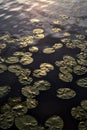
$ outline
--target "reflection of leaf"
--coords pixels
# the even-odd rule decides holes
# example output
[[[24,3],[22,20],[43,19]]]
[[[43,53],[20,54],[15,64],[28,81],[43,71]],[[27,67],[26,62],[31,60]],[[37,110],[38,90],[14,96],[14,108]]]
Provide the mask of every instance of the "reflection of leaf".
[[[50,130],[62,130],[63,128],[63,120],[58,116],[55,115],[51,117],[45,122],[45,126],[50,128],[48,129]]]

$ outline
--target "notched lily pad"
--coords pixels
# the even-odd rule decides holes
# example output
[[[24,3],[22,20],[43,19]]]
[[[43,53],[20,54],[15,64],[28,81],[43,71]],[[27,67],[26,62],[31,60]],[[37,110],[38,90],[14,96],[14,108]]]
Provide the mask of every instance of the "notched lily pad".
[[[87,88],[85,87],[87,87],[87,77],[83,78],[80,79],[76,81],[78,82],[76,82],[78,86],[83,87]]]
[[[35,118],[29,115],[25,115],[18,117],[15,119],[15,123],[16,127],[20,130],[32,130],[36,128],[38,124],[38,123]]]
[[[49,48],[47,48],[43,49],[43,53],[48,54],[54,53],[55,51],[55,49],[51,47]]]
[[[58,116],[55,115],[51,117],[45,122],[45,126],[50,128],[48,129],[50,130],[62,130],[63,128],[64,123],[63,122],[62,118]]]
[[[72,74],[68,73],[59,73],[59,79],[60,79],[65,82],[72,82],[73,78]]]
[[[0,73],[2,73],[7,70],[7,66],[3,64],[0,64]]]
[[[87,130],[87,120],[85,121],[81,121],[78,126],[78,130]]]
[[[40,80],[36,82],[35,81],[33,86],[37,89],[42,91],[50,89],[51,85],[51,83],[45,80]]]
[[[4,97],[5,96],[10,92],[11,88],[10,86],[0,86],[0,98]]]
[[[0,114],[0,128],[4,129],[8,129],[9,128],[13,125],[14,121],[14,118],[13,113],[9,112],[5,112],[4,114]]]
[[[83,66],[78,65],[73,68],[73,72],[77,75],[82,75],[86,73],[87,72],[87,68]]]
[[[59,88],[57,91],[57,97],[61,98],[62,99],[70,99],[75,97],[76,96],[76,92],[73,90],[69,88]]]
[[[19,62],[19,58],[14,56],[10,57],[8,57],[5,61],[6,63],[13,64]]]

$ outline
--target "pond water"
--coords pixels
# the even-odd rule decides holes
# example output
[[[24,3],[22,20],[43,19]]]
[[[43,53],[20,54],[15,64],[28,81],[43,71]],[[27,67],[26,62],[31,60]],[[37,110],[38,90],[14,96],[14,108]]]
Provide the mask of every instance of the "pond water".
[[[73,1],[65,0],[47,0],[13,0],[15,1],[8,0],[0,1],[0,129],[12,130],[13,128],[16,130],[87,130],[87,1],[85,0],[71,0]]]

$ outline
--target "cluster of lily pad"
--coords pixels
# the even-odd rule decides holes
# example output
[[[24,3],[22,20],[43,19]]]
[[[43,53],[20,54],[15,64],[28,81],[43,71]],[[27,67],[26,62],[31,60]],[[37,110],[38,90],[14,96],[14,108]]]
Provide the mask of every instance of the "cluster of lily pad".
[[[87,100],[83,100],[82,102],[81,100],[81,104],[80,102],[81,106],[73,107],[71,111],[72,116],[77,120],[79,121],[78,128],[78,130],[86,130],[87,128]]]
[[[28,107],[31,108],[33,107],[31,106],[35,106],[34,105],[33,101],[29,100],[29,99],[23,102],[21,102],[21,98],[19,97],[13,97],[15,98],[10,98],[8,99],[8,103],[3,105],[0,109],[0,128],[4,129],[8,129],[11,128],[14,123],[15,123],[15,126],[20,130],[46,130],[50,129],[54,130],[54,129],[58,130],[62,130],[63,129],[64,123],[61,117],[60,117],[56,115],[54,115],[45,121],[45,126],[43,126],[39,125],[36,119],[32,116],[28,114],[27,115]]]
[[[48,63],[41,63],[40,65],[40,69],[35,69],[33,72],[33,76],[36,76],[34,77],[40,78],[47,75],[47,73],[51,71],[52,70],[54,70],[54,66],[52,64]]]

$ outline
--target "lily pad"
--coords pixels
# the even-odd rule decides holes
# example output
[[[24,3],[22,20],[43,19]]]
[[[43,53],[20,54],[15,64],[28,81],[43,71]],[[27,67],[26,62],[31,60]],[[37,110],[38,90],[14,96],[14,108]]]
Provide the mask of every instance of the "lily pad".
[[[48,72],[51,70],[54,70],[54,66],[48,63],[41,63],[40,67],[42,71],[43,70],[47,70],[45,71]]]
[[[13,64],[19,62],[19,58],[14,56],[10,57],[8,57],[5,62],[11,64]]]
[[[39,78],[40,78],[47,75],[47,74],[46,70],[37,69],[33,71],[33,76]]]
[[[50,128],[48,129],[50,130],[62,130],[63,128],[63,124],[64,126],[63,119],[62,121],[61,117],[55,115],[51,117],[45,122],[45,126]]]
[[[28,85],[31,84],[31,83],[33,80],[31,77],[23,75],[20,75],[18,78],[19,82],[24,85]]]
[[[77,107],[72,108],[71,113],[74,118],[78,120],[83,120],[87,119],[87,113],[81,106],[77,106]]]
[[[36,128],[38,124],[38,123],[35,118],[29,115],[25,115],[18,117],[15,119],[15,123],[16,127],[20,130],[32,130]]]
[[[87,72],[87,68],[83,66],[78,65],[73,68],[73,72],[77,75],[82,75],[86,73]]]
[[[7,66],[3,64],[0,64],[0,73],[2,73],[7,70]]]
[[[21,73],[21,69],[22,69],[20,65],[11,65],[8,67],[8,71],[16,74],[17,75],[19,75]]]
[[[63,44],[61,43],[55,43],[52,47],[52,48],[57,49],[59,49],[63,47]]]
[[[29,51],[32,52],[38,52],[39,48],[35,46],[31,46],[33,47],[29,47]]]
[[[50,82],[49,82],[45,80],[40,80],[36,82],[35,81],[33,86],[37,89],[42,91],[50,89],[51,85]]]
[[[43,53],[48,54],[54,53],[55,51],[55,49],[50,47],[51,48],[47,48],[43,49]]]
[[[59,88],[57,91],[57,97],[61,98],[62,99],[70,99],[75,97],[76,96],[76,92],[73,90],[69,88]]]
[[[81,121],[78,126],[78,130],[87,130],[87,120],[85,121]]]
[[[35,34],[40,34],[44,32],[44,30],[40,28],[36,28],[38,29],[34,29],[33,32]]]
[[[11,88],[10,86],[0,86],[0,98],[4,97],[5,96],[10,92]]]
[[[23,87],[21,91],[24,96],[28,98],[32,98],[36,96],[37,95],[39,95],[39,90],[34,87],[30,86],[27,86]]]
[[[36,99],[32,98],[27,98],[26,103],[28,109],[32,109],[37,107],[38,103],[38,101]]]
[[[19,62],[24,65],[28,65],[32,63],[34,60],[32,57],[27,56],[23,56],[20,60]]]
[[[68,73],[59,73],[59,79],[60,79],[65,82],[72,82],[73,78],[72,74]]]
[[[76,82],[78,86],[83,87],[87,88],[85,87],[87,87],[87,77],[83,78],[80,79],[76,81],[78,82]]]
[[[82,102],[81,100],[81,106],[83,109],[87,111],[87,100],[83,100]]]
[[[15,117],[18,117],[23,115],[27,113],[28,109],[27,109],[26,105],[22,104],[19,104],[15,105],[13,108],[12,106],[12,111]]]
[[[0,114],[0,128],[4,129],[8,129],[9,128],[13,125],[14,121],[14,117],[13,113],[9,112],[5,112],[4,114]]]

